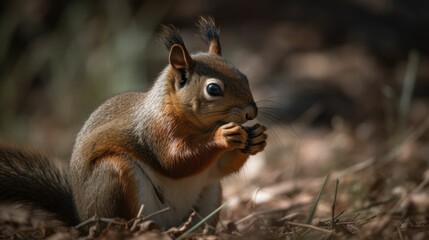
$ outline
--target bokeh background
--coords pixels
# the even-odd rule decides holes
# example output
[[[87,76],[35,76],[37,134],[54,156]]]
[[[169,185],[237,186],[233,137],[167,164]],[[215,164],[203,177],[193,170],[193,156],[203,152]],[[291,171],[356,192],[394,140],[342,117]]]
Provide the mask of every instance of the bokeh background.
[[[343,121],[353,130],[361,131],[365,138],[385,137],[402,127],[396,124],[418,124],[426,117],[429,88],[428,54],[429,50],[429,3],[422,1],[379,0],[375,1],[265,1],[261,2],[192,0],[168,1],[111,0],[103,1],[68,1],[38,0],[26,1],[17,0],[0,3],[0,139],[40,147],[61,157],[69,156],[74,137],[89,114],[108,97],[121,92],[134,90],[143,91],[148,89],[157,75],[167,63],[168,51],[157,41],[159,25],[173,23],[179,27],[190,51],[207,50],[202,40],[196,35],[195,22],[199,15],[213,15],[220,27],[225,57],[248,75],[256,100],[273,100],[267,104],[274,109],[275,120],[293,125],[296,120],[305,117],[309,126],[332,127],[332,120],[336,118]],[[415,89],[406,116],[400,116],[399,107],[409,53],[414,49],[419,55]]]
[[[75,136],[91,112],[107,98],[124,91],[146,91],[168,61],[168,51],[158,41],[159,24],[173,24],[179,27],[190,52],[204,51],[208,48],[196,33],[195,22],[200,15],[213,15],[220,28],[223,56],[248,76],[252,90],[260,108],[259,120],[268,126],[269,141],[267,151],[254,157],[247,165],[247,170],[228,180],[225,195],[234,195],[238,190],[257,189],[262,202],[271,199],[262,208],[309,201],[318,191],[321,177],[333,171],[348,170],[339,175],[343,188],[339,196],[343,209],[355,209],[395,195],[399,192],[408,193],[429,177],[425,172],[429,163],[429,120],[429,1],[372,0],[338,0],[316,1],[304,0],[236,1],[184,0],[175,1],[111,0],[86,1],[52,0],[8,0],[0,2],[0,141],[30,147],[67,161],[70,155]],[[420,213],[428,214],[429,196],[425,192],[418,202],[408,199]],[[277,192],[264,195],[261,187],[274,185]],[[320,214],[329,213],[329,205],[319,207]],[[290,184],[293,179],[293,187],[285,187],[279,183]],[[362,162],[367,164],[360,168],[352,168]],[[225,214],[233,218],[234,210]]]
[[[337,148],[344,148],[357,154],[362,152],[362,147],[371,154],[380,154],[389,147],[386,143],[423,122],[428,115],[429,89],[429,16],[426,12],[429,3],[425,1],[378,0],[374,1],[268,1],[251,3],[247,1],[199,1],[195,0],[163,1],[116,0],[92,1],[15,0],[3,2],[0,6],[0,139],[5,142],[30,146],[63,159],[69,158],[75,136],[90,113],[107,98],[125,91],[146,91],[168,61],[168,52],[158,41],[159,24],[174,24],[179,27],[190,52],[204,51],[208,48],[196,34],[195,20],[201,15],[213,15],[220,29],[224,56],[247,75],[258,104],[263,107],[260,118],[271,130],[270,152],[286,154],[269,160],[286,162],[293,158],[302,165],[307,160],[325,164],[324,160],[338,156]],[[329,137],[335,138],[338,132],[347,133],[348,140],[329,141]],[[292,152],[298,152],[299,156],[289,157]]]

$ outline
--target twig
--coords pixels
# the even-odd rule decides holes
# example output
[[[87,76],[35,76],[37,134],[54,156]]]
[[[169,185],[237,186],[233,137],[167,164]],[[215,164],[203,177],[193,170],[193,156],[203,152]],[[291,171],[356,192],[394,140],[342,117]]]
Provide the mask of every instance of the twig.
[[[372,220],[376,218],[378,218],[378,216],[376,215],[375,215],[368,217],[369,218],[355,220],[354,223],[358,223],[361,226],[365,225],[371,221]]]
[[[295,212],[293,213],[292,213],[279,219],[278,221],[281,222],[287,220],[291,220],[296,217],[302,214],[299,214],[301,213]]]
[[[355,218],[359,215],[355,215],[357,216],[352,219],[348,221],[345,221],[339,222],[336,224],[341,225],[356,224],[363,225],[367,224],[369,221],[377,217],[377,215],[374,215],[369,217],[365,219],[357,219]]]
[[[287,224],[294,226],[302,227],[307,228],[313,229],[318,231],[323,232],[328,234],[332,234],[333,231],[331,230],[320,228],[310,224],[299,223],[293,222],[284,222]]]
[[[399,226],[396,226],[396,231],[397,229],[398,235],[400,240],[403,240],[403,237],[400,229]]]
[[[98,217],[94,216],[92,217],[91,218],[86,220],[75,226],[75,228],[79,229],[80,228],[94,222],[95,221],[97,221]]]
[[[371,203],[366,206],[364,206],[361,208],[355,210],[352,212],[358,212],[362,211],[367,210],[374,207],[388,203],[389,203],[394,200],[398,198],[396,196],[392,196],[388,198],[383,200],[378,201]]]
[[[421,183],[414,189],[413,189],[409,195],[409,196],[416,193],[421,191],[429,182],[429,178],[427,178],[425,177]]]
[[[128,224],[132,223],[134,221],[139,219],[143,220],[147,220],[149,218],[154,216],[165,212],[171,209],[169,208],[171,207],[166,207],[166,208],[159,210],[146,216],[142,216],[136,217],[132,219],[131,219],[126,223]]]
[[[189,216],[187,220],[182,224],[178,228],[174,227],[171,228],[166,231],[167,234],[171,234],[175,236],[179,234],[180,233],[184,232],[189,226],[192,222],[193,219],[196,214],[196,211],[193,211]]]
[[[257,189],[256,189],[254,194],[252,203],[251,204],[251,209],[254,209],[256,201],[256,199],[258,194],[261,189],[261,187],[257,187]]]
[[[81,223],[74,227],[78,229],[91,223],[97,222],[114,223],[112,224],[122,225],[126,226],[127,224],[128,223],[124,222],[117,221],[111,218],[102,218],[95,216],[93,216],[93,217]]]
[[[358,163],[342,170],[335,172],[332,175],[333,178],[342,178],[343,176],[358,172],[368,168],[369,167],[374,165],[375,163],[375,158],[373,157],[371,157],[366,160]]]
[[[143,213],[144,205],[145,204],[142,204],[136,217],[134,221],[133,220],[133,225],[131,226],[130,231],[132,232],[137,228],[137,224],[141,221],[138,220],[140,220]]]
[[[337,220],[340,216],[344,214],[345,210],[346,209],[342,209],[334,218],[334,220]]]
[[[149,219],[150,218],[156,215],[161,214],[165,212],[170,210],[170,207],[166,207],[166,208],[159,210],[155,212],[144,217],[143,216],[143,220]]]
[[[144,204],[142,204],[136,217],[138,217],[142,216],[144,208]]]
[[[357,213],[351,220],[351,222],[353,222],[358,218],[356,217],[360,216],[360,213]]]
[[[111,218],[99,218],[99,221],[107,223],[110,223],[120,225],[126,226],[126,222],[122,222],[115,220]]]

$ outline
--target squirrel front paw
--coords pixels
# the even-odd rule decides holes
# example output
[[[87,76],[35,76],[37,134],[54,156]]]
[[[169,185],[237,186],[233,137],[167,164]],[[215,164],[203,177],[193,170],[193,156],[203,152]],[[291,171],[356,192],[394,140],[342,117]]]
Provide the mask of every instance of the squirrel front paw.
[[[248,137],[246,142],[246,146],[242,151],[242,152],[247,154],[254,155],[259,152],[263,151],[266,145],[266,142],[267,136],[265,133],[266,129],[267,128],[259,124],[255,124],[254,126],[248,127],[244,127],[244,128],[247,133]]]
[[[236,123],[231,122],[226,124],[219,127],[216,132],[215,137],[217,137],[219,142],[226,147],[226,148],[231,150],[236,149],[244,150],[246,147],[248,136],[248,135],[245,129],[240,125]]]

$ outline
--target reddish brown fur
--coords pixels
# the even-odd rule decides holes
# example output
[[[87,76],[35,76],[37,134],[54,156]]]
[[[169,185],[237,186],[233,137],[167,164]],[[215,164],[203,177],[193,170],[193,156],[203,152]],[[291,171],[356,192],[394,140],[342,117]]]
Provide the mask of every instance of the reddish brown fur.
[[[172,126],[166,126],[159,122],[155,128],[160,130],[158,136],[154,136],[162,141],[162,145],[166,148],[164,151],[158,151],[160,159],[164,161],[160,163],[165,171],[163,173],[172,178],[179,178],[194,175],[204,170],[224,151],[224,147],[217,144],[211,140],[212,133],[210,132],[203,133],[191,128],[192,125],[180,115],[180,110],[179,112],[167,114],[166,117],[173,119],[178,126],[188,126],[188,128],[184,127],[177,129],[173,132],[172,129],[167,129]]]
[[[212,53],[220,56],[221,54],[221,50],[220,43],[217,41],[212,41],[209,46],[209,53]]]
[[[221,166],[221,171],[222,177],[229,175],[233,173],[238,172],[245,163],[249,157],[249,155],[247,154],[242,153],[241,151],[236,150],[229,153],[234,156],[231,159],[233,160],[226,163],[228,164]]]
[[[137,206],[138,200],[138,189],[136,181],[133,174],[133,170],[131,166],[125,160],[119,156],[113,156],[111,157],[107,157],[103,159],[103,164],[107,165],[113,170],[117,172],[119,177],[119,183],[121,187],[121,191],[123,195],[122,198],[123,203],[121,205],[119,216],[123,217],[127,219],[130,219],[136,216],[139,210],[139,206]],[[96,164],[92,167],[97,167],[98,164]]]

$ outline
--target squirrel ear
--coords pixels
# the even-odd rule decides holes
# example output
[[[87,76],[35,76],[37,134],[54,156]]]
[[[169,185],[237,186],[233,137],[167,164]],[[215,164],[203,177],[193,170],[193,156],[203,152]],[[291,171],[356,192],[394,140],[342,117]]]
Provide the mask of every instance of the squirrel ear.
[[[221,56],[221,46],[219,42],[220,41],[212,41],[209,46],[209,53],[211,53]]]
[[[184,68],[188,69],[192,67],[194,62],[193,60],[186,49],[186,48],[181,45],[177,44],[175,44],[171,47],[169,57],[169,61],[172,67],[177,70],[180,69],[184,69]]]

